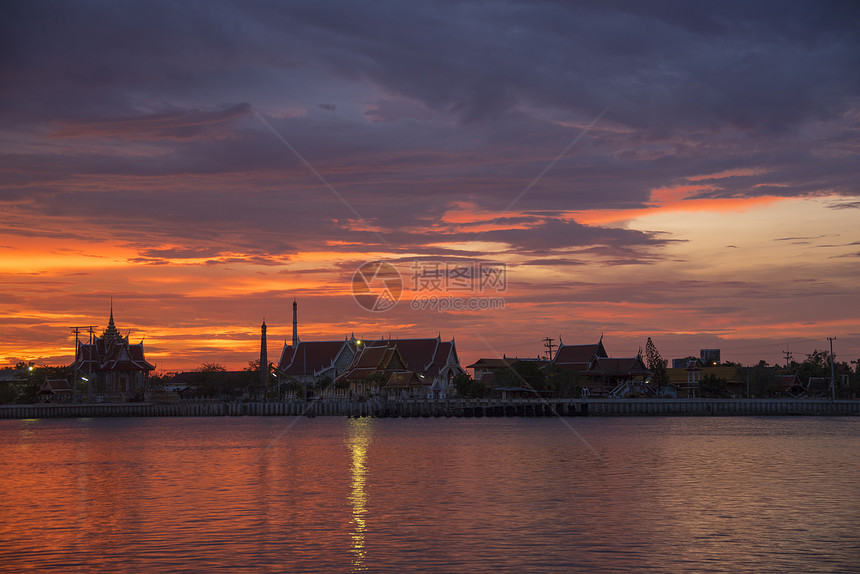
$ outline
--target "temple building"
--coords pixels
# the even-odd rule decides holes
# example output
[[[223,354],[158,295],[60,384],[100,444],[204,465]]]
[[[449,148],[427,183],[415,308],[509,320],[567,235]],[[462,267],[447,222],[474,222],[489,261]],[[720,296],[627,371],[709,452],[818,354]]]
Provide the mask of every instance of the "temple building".
[[[111,304],[109,324],[100,337],[95,337],[91,343],[81,343],[78,348],[74,365],[74,369],[96,396],[96,400],[112,402],[137,400],[143,398],[146,383],[149,373],[156,368],[145,360],[143,343],[130,344],[128,336],[123,337],[116,327]]]
[[[460,365],[454,339],[444,342],[438,334],[436,338],[425,338],[362,340],[352,335],[341,340],[325,341],[302,341],[298,335],[297,301],[293,301],[293,331],[291,344],[285,343],[275,372],[280,383],[293,383],[309,388],[314,387],[320,396],[337,396],[346,394],[350,388],[354,393],[369,394],[373,388],[379,392],[379,386],[355,386],[342,376],[353,368],[366,347],[383,348],[396,347],[398,360],[403,361],[403,369],[414,373],[416,378],[408,381],[401,376],[395,383],[402,386],[408,382],[410,395],[418,393],[418,387],[427,398],[447,398],[455,395],[453,380],[457,374],[466,372]],[[369,356],[361,360],[367,361]]]

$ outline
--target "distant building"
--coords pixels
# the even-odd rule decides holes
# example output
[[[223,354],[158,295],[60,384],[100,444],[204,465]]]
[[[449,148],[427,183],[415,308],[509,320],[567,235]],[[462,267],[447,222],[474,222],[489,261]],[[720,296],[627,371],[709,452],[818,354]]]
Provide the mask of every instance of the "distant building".
[[[646,394],[650,391],[646,381],[650,374],[641,357],[610,358],[605,348],[602,336],[597,344],[575,345],[565,345],[562,341],[552,362],[552,367],[570,371],[579,375],[583,396],[625,396]]]
[[[87,383],[100,400],[111,401],[124,401],[142,398],[149,373],[156,368],[145,360],[143,343],[131,344],[128,338],[121,335],[115,325],[111,306],[109,323],[101,337],[96,337],[92,343],[79,344],[74,365],[75,372],[89,379]]]
[[[581,386],[588,396],[603,396],[607,395],[615,397],[639,396],[653,394],[652,390],[646,383],[648,378],[651,374],[641,357],[641,356],[624,358],[594,357],[587,370]]]
[[[498,372],[504,370],[511,369],[521,359],[503,357],[505,358],[481,358],[474,363],[465,367],[473,369],[473,380],[482,382],[489,387],[493,386],[492,384]]]
[[[525,362],[532,363],[540,369],[545,371],[550,368],[552,362],[537,358],[506,357],[500,358],[482,358],[467,367],[473,369],[473,379],[491,390],[493,395],[505,399],[519,397],[531,397],[540,396],[547,393],[545,391],[532,389],[521,385],[515,387],[503,386],[505,379],[498,377],[499,373],[506,371],[514,371],[519,364]]]
[[[39,390],[38,395],[40,402],[68,402],[72,400],[72,391],[71,387],[66,379],[46,379]]]
[[[799,377],[796,373],[791,373],[789,374],[781,374],[775,375],[777,386],[777,391],[782,395],[794,398],[796,398],[806,394],[807,390],[803,385]]]
[[[453,338],[449,341],[443,341],[439,335],[435,338],[422,338],[396,339],[387,341],[396,346],[408,370],[414,371],[427,386],[427,398],[448,398],[455,394],[453,380],[458,374],[466,372],[460,365],[455,342]],[[367,342],[367,345],[380,345],[385,344],[385,340]]]
[[[401,397],[426,397],[429,382],[420,379],[414,371],[409,370],[396,345],[390,342],[379,344],[374,343],[362,344],[358,353],[346,371],[335,380],[336,387],[348,386],[351,395],[358,397],[372,397],[381,396],[389,398]]]
[[[304,341],[298,340],[293,344],[284,346],[277,369],[277,375],[281,381],[288,381],[305,385],[315,385],[324,381],[332,382],[349,367],[355,357],[360,340],[353,338],[337,341]]]
[[[316,386],[316,392],[325,395],[339,395],[347,392],[347,386],[342,375],[349,369],[354,368],[354,363],[365,348],[395,346],[406,370],[414,372],[420,381],[428,397],[445,398],[454,395],[453,379],[459,373],[466,372],[460,365],[454,340],[443,341],[440,336],[429,338],[362,340],[353,335],[338,341],[301,341],[298,335],[297,303],[293,301],[293,338],[291,344],[284,345],[276,373],[281,383],[297,383],[304,386]],[[336,381],[341,381],[340,385],[331,385]]]
[[[704,366],[711,366],[718,365],[722,362],[720,357],[721,353],[720,349],[700,349],[700,358]]]
[[[565,370],[568,370],[583,375],[587,372],[594,359],[601,357],[608,358],[608,355],[603,344],[601,337],[597,344],[575,345],[566,345],[561,341],[552,362],[552,366]]]

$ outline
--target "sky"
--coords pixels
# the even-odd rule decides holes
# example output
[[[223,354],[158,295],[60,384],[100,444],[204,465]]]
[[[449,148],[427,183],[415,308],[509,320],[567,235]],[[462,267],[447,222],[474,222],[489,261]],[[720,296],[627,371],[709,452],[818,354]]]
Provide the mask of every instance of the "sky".
[[[721,348],[724,361],[783,363],[786,350],[799,360],[832,342],[838,360],[860,359],[860,5],[850,1],[732,2],[379,2],[3,2],[0,36],[0,363],[69,364],[74,356],[74,326],[105,328],[112,305],[119,331],[145,346],[147,359],[161,371],[189,370],[209,361],[236,369],[259,357],[261,321],[267,322],[271,359],[291,337],[292,301],[297,300],[300,339],[454,337],[464,366],[482,357],[539,356],[546,337],[569,344],[594,343],[602,336],[610,356],[634,356],[650,336],[665,359],[698,355],[700,348]],[[370,311],[355,289],[375,295],[388,288],[397,303]],[[387,261],[385,276],[367,275]]]

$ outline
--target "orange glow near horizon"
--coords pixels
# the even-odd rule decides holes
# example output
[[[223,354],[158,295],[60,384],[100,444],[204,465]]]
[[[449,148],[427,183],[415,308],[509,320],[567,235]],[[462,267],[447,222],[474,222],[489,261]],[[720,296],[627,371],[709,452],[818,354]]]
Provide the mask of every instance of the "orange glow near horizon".
[[[859,250],[851,210],[829,210],[829,198],[688,199],[710,188],[706,182],[655,188],[649,206],[638,209],[567,212],[559,215],[574,218],[582,224],[607,226],[624,220],[627,229],[661,232],[665,238],[681,240],[661,248],[648,263],[603,264],[605,256],[575,247],[534,256],[514,252],[502,242],[439,241],[418,246],[413,253],[376,248],[365,253],[351,251],[356,242],[331,240],[321,250],[318,245],[300,248],[281,264],[262,265],[236,251],[218,255],[232,262],[211,262],[210,258],[166,258],[160,266],[132,262],[144,250],[111,243],[71,240],[63,244],[69,255],[57,254],[55,239],[16,240],[7,233],[0,271],[9,301],[2,305],[9,332],[0,345],[0,358],[8,364],[21,360],[36,360],[41,364],[69,363],[75,347],[68,326],[106,323],[109,300],[113,296],[118,329],[135,339],[144,338],[148,357],[162,370],[187,370],[205,362],[217,362],[232,370],[242,368],[259,355],[259,322],[265,317],[269,326],[270,356],[278,356],[283,341],[291,338],[291,300],[299,298],[299,333],[302,340],[339,340],[352,333],[365,338],[429,336],[455,337],[464,365],[492,351],[471,338],[476,330],[502,352],[521,347],[539,352],[538,339],[549,333],[576,344],[579,332],[612,333],[621,342],[616,349],[635,350],[649,336],[706,337],[726,342],[767,338],[790,339],[809,332],[819,336],[849,332],[858,319],[845,298],[845,319],[818,318],[810,311],[790,321],[779,318],[775,300],[762,294],[761,309],[724,314],[718,309],[738,306],[737,295],[726,295],[720,282],[771,285],[773,276],[782,279],[769,290],[788,289],[787,296],[798,297],[791,286],[815,277],[816,266],[827,265],[830,288],[850,291],[856,284],[852,254]],[[508,285],[504,293],[481,293],[483,297],[499,296],[506,300],[505,310],[437,313],[409,310],[410,299],[424,295],[443,297],[470,296],[456,290],[424,292],[412,285],[410,267],[427,249],[477,251],[507,263]],[[375,259],[394,259],[403,279],[403,297],[394,312],[365,314],[351,298],[352,268]],[[528,217],[533,222],[541,221],[526,212],[469,212],[473,204],[458,201],[445,212],[445,222],[480,227],[482,221],[503,217]],[[172,241],[145,247],[149,250],[182,253],[183,243]],[[657,295],[653,301],[635,294],[645,287]],[[675,299],[660,295],[680,281]],[[559,265],[556,258],[581,260],[581,265]],[[534,333],[515,343],[510,333]],[[601,296],[599,285],[614,287]],[[17,292],[27,292],[26,298],[14,299]]]

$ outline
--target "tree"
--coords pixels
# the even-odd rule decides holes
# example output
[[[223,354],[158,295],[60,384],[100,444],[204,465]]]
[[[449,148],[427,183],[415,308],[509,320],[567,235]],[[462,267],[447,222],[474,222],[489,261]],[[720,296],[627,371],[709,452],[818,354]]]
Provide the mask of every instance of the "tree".
[[[547,386],[547,379],[545,371],[541,369],[538,361],[522,360],[518,360],[510,368],[499,370],[496,374],[496,380],[501,387],[521,387],[534,390],[545,390]]]
[[[802,382],[806,383],[810,377],[830,377],[830,354],[828,350],[813,350],[813,352],[808,354],[804,362],[792,364],[800,378]]]
[[[572,398],[577,398],[581,396],[581,387],[579,374],[573,371],[563,369],[556,367],[547,376],[547,386],[555,391],[559,397]]]
[[[479,381],[475,381],[468,373],[462,372],[454,376],[453,383],[458,395],[464,398],[483,398],[489,394],[489,390],[484,384]]]
[[[208,396],[217,395],[222,398],[226,398],[228,391],[226,383],[226,369],[218,363],[203,363],[200,367],[196,368],[192,371],[194,375],[192,379],[192,383],[196,388],[199,395]]]
[[[778,385],[777,375],[775,369],[767,366],[766,362],[762,360],[754,367],[749,371],[750,389],[751,395],[760,398],[773,396],[777,393]]]
[[[667,368],[667,360],[663,360],[661,356],[650,336],[648,337],[645,349],[646,359],[646,365],[648,369],[652,373],[651,378],[652,383],[656,386],[657,397],[661,395],[662,388],[669,383]]]
[[[260,377],[260,360],[248,361],[248,366],[244,368],[239,379],[237,391],[247,394],[248,397],[255,400],[265,393],[268,387],[269,380],[262,384]],[[271,372],[271,365],[267,372]]]
[[[702,397],[713,398],[717,398],[724,397],[726,394],[727,383],[726,379],[718,377],[713,373],[711,373],[702,378],[699,386]]]

